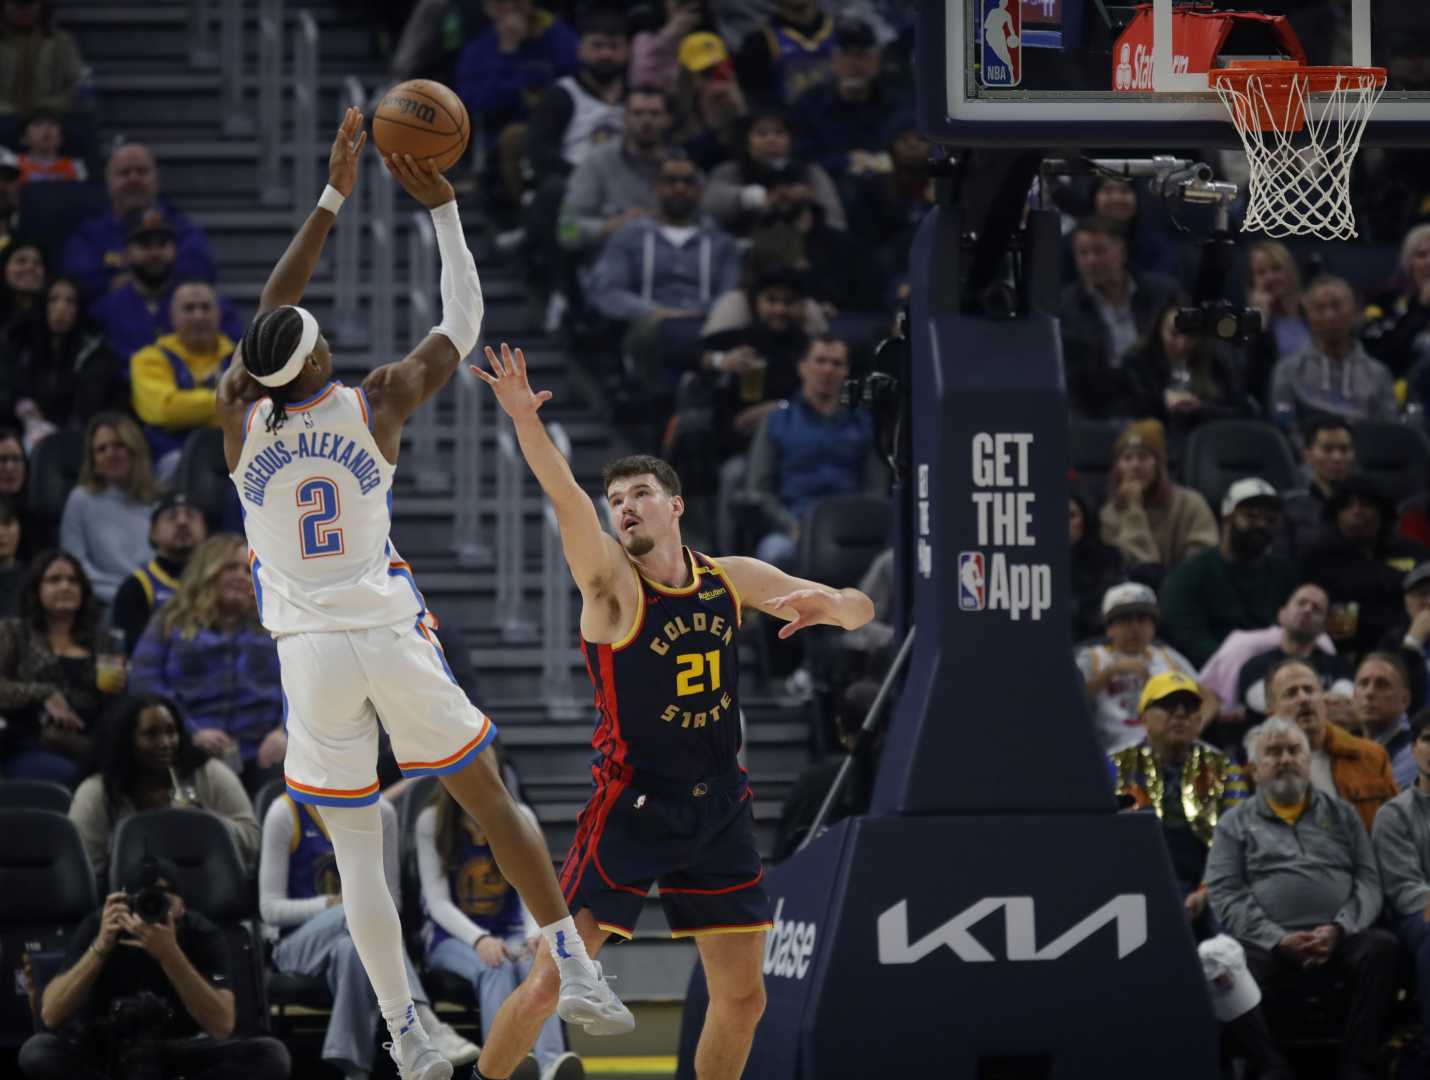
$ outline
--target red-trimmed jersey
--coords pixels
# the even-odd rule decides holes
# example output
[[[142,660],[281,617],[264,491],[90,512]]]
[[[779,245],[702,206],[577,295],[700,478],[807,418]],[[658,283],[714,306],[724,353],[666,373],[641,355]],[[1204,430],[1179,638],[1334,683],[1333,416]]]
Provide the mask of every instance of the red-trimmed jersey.
[[[631,771],[684,782],[723,775],[737,770],[741,739],[738,690],[738,633],[742,608],[737,589],[713,558],[683,548],[691,573],[691,584],[673,589],[648,580],[631,564],[640,586],[641,603],[629,630],[615,643],[598,644],[580,640],[600,716],[592,741],[603,774],[629,775]]]

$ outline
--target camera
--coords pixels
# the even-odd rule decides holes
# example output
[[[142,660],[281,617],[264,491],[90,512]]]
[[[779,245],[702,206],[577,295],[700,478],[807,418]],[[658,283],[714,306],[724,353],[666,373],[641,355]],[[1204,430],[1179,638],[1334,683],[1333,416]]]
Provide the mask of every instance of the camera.
[[[1175,318],[1175,328],[1180,333],[1191,336],[1216,339],[1223,342],[1242,344],[1262,330],[1260,313],[1254,309],[1234,305],[1224,300],[1203,301],[1197,306],[1178,309]]]
[[[126,892],[125,901],[130,910],[143,921],[152,924],[162,924],[167,921],[170,905],[169,893],[159,885],[148,885],[135,892]]]
[[[136,995],[117,998],[111,1002],[108,1021],[112,1042],[116,1076],[128,1080],[162,1080],[162,1042],[164,1029],[172,1018],[172,1011],[165,1000],[150,992],[142,992]]]

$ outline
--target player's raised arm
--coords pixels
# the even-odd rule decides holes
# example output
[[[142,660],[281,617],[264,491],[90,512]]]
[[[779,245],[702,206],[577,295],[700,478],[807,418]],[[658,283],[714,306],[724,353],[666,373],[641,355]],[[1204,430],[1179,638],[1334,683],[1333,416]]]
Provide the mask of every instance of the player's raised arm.
[[[383,159],[386,167],[410,195],[430,211],[441,261],[440,291],[442,302],[442,320],[403,360],[375,369],[363,383],[374,413],[374,430],[381,446],[396,439],[395,429],[449,380],[462,360],[476,347],[484,314],[484,300],[474,260],[466,244],[453,188],[429,158],[419,161],[408,155],[391,154]]]
[[[358,158],[366,140],[362,112],[356,108],[349,108],[335,137],[330,153],[328,187],[271,272],[260,297],[259,314],[286,304],[297,304],[301,299],[315,268],[339,209],[356,184]]]
[[[760,559],[738,556],[719,558],[719,564],[733,582],[744,604],[786,621],[787,625],[780,628],[778,636],[783,639],[808,626],[831,625],[847,630],[858,629],[874,617],[874,607],[870,598],[858,588],[833,589],[814,581],[795,577]]]
[[[602,529],[594,503],[577,482],[566,459],[552,441],[538,415],[539,408],[552,397],[549,391],[533,392],[529,384],[524,356],[520,348],[513,351],[503,342],[500,356],[488,346],[485,351],[491,371],[472,365],[471,370],[491,386],[503,410],[511,417],[523,455],[555,510],[568,566],[583,595],[600,591],[613,581],[626,560],[618,542]]]

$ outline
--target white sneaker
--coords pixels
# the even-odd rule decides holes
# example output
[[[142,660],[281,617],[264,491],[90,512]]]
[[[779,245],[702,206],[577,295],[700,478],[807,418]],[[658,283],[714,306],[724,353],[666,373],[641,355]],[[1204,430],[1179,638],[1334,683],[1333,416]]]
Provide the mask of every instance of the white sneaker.
[[[560,962],[561,985],[557,1011],[562,1020],[583,1028],[590,1035],[597,1036],[625,1034],[635,1030],[635,1018],[611,989],[599,963],[573,958]]]
[[[433,1046],[454,1066],[461,1066],[476,1061],[480,1054],[481,1048],[464,1037],[450,1026],[442,1022],[430,1033]]]
[[[415,1024],[393,1042],[384,1044],[397,1066],[401,1080],[450,1080],[453,1074],[453,1065],[438,1050],[420,1024]]]
[[[574,1052],[566,1052],[551,1062],[541,1076],[540,1080],[585,1080],[586,1072],[580,1058]]]

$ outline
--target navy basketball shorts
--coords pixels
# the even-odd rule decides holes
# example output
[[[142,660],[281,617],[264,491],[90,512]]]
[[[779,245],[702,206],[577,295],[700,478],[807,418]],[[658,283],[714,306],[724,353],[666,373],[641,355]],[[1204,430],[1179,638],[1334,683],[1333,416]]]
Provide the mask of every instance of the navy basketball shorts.
[[[577,835],[562,865],[561,885],[572,914],[587,907],[602,930],[630,939],[645,899],[653,883],[658,886],[664,912],[674,937],[766,930],[772,928],[770,903],[762,883],[764,872],[753,829],[753,794],[742,775],[735,779],[676,785],[664,780],[658,792],[640,778],[599,780],[597,789],[578,819]]]

